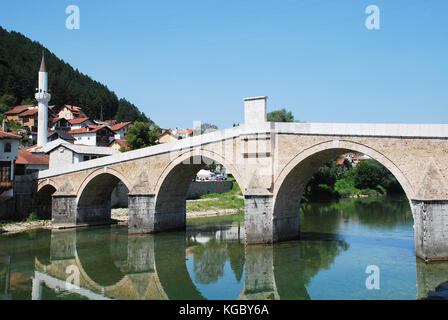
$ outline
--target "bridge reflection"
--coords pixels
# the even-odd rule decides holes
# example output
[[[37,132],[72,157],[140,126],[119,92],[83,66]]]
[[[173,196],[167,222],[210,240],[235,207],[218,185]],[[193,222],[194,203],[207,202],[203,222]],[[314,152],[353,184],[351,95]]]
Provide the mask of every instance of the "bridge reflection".
[[[50,289],[61,295],[76,298],[99,299],[148,299],[152,300],[167,299],[206,299],[205,295],[197,287],[202,284],[216,283],[223,274],[224,264],[228,262],[237,282],[243,281],[240,292],[235,295],[234,299],[310,299],[306,287],[312,277],[322,269],[328,268],[338,254],[347,247],[347,243],[330,238],[318,247],[320,252],[310,255],[309,250],[316,250],[316,246],[309,245],[297,246],[289,244],[245,246],[241,244],[244,231],[235,226],[216,230],[201,230],[188,232],[186,238],[184,232],[156,234],[128,235],[126,231],[120,232],[111,228],[51,231],[50,255],[35,256],[35,270],[33,280],[32,299],[45,299],[42,288]],[[187,260],[193,258],[193,269],[188,271]],[[79,286],[72,280],[75,273],[79,273]]]
[[[38,233],[28,242],[36,256],[29,263],[22,260],[26,251],[17,250],[14,246],[6,247],[0,253],[0,299],[58,299],[200,299],[212,298],[205,288],[212,285],[225,287],[230,276],[239,284],[232,289],[232,299],[310,299],[307,288],[314,276],[331,265],[336,257],[347,248],[347,243],[340,241],[331,234],[315,234],[303,232],[300,245],[293,243],[281,243],[274,245],[255,245],[246,247],[239,242],[244,231],[236,227],[217,230],[198,229],[188,232],[136,235],[128,235],[126,229],[114,228],[84,229]],[[416,269],[417,279],[417,297],[423,297],[446,278],[446,265],[440,264],[440,270],[417,259]],[[74,270],[79,271],[79,286],[67,286],[67,281],[75,274]],[[21,261],[19,266],[13,261]]]

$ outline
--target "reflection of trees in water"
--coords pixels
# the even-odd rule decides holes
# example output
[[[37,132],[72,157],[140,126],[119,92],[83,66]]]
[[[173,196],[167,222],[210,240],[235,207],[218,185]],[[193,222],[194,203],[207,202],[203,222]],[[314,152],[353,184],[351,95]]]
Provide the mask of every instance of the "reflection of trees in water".
[[[345,251],[349,248],[349,244],[334,235],[321,233],[302,233],[302,237],[300,241],[291,243],[281,243],[274,245],[274,270],[277,289],[281,299],[309,299],[305,286],[309,285],[311,279],[323,269],[329,269],[334,262],[336,257],[343,251]]]
[[[224,242],[217,241],[213,239],[204,244],[196,244],[192,249],[195,280],[201,284],[205,284],[216,283],[220,277],[224,276],[224,267],[227,260],[229,260],[231,268],[238,282],[241,280],[244,268],[244,248],[240,243]],[[210,235],[214,238],[214,233]]]
[[[353,218],[358,220],[363,224],[372,228],[393,228],[401,224],[412,223],[412,215],[409,203],[406,197],[382,197],[378,198],[343,199],[337,202],[329,203],[308,203],[302,205],[301,209],[305,230],[321,230],[321,226],[325,228],[325,232],[332,232],[337,230],[338,222],[342,219]]]

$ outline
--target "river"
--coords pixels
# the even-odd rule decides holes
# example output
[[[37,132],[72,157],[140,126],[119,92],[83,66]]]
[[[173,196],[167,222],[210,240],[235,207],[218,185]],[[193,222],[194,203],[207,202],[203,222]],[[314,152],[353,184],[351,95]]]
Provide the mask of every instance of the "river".
[[[244,245],[244,224],[242,216],[229,216],[188,220],[186,232],[170,232],[151,235],[127,235],[127,226],[120,225],[61,231],[33,230],[23,233],[0,236],[0,299],[226,299],[414,299],[423,297],[440,283],[448,279],[448,262],[426,264],[415,256],[413,221],[407,199],[403,197],[387,198],[347,199],[329,203],[311,203],[302,205],[301,220],[301,240],[270,245]]]

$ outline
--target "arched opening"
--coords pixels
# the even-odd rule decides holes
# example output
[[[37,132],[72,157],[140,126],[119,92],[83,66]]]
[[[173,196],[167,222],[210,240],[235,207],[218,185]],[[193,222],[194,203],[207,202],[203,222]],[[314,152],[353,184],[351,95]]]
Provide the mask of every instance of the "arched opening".
[[[52,195],[56,192],[56,188],[49,184],[43,187],[36,193],[35,204],[35,209],[37,217],[37,218],[42,219],[51,219],[52,213]]]
[[[191,156],[180,159],[176,164],[172,165],[166,175],[161,179],[161,183],[156,192],[155,206],[154,227],[155,231],[163,231],[175,229],[185,229],[186,225],[186,217],[203,216],[211,216],[235,214],[244,212],[244,199],[237,180],[238,174],[231,169],[207,156]],[[206,172],[209,176],[205,178],[200,173]],[[187,211],[187,199],[189,200]],[[197,203],[193,204],[196,199]]]
[[[390,162],[383,161],[374,152],[367,154],[344,148],[333,148],[321,149],[298,158],[288,173],[284,177],[277,191],[274,207],[274,219],[280,219],[285,216],[294,222],[297,237],[304,233],[300,225],[300,210],[302,214],[321,210],[322,208],[304,206],[304,203],[315,203],[321,201],[330,201],[342,198],[372,198],[376,197],[376,201],[366,201],[366,203],[354,202],[349,204],[352,208],[356,205],[359,210],[376,214],[382,210],[378,204],[382,202],[383,207],[391,204],[378,196],[383,196],[388,192],[384,189],[389,188],[375,180],[375,175],[384,175],[385,179],[391,177],[390,190],[400,193],[405,202],[404,209],[408,211],[410,216],[408,220],[413,218],[407,197],[409,189],[404,177],[399,175],[399,170]],[[354,155],[366,161],[365,166],[358,163],[353,164],[350,157]],[[282,230],[275,230],[280,239],[282,236]],[[337,225],[342,218],[338,217],[333,223]],[[367,215],[357,217],[357,219],[368,219]],[[361,166],[365,171],[361,177]],[[293,235],[289,234],[288,238],[297,238]],[[358,165],[358,172],[353,168]],[[403,204],[400,204],[401,209],[403,213]],[[345,211],[339,206],[340,212]],[[355,184],[354,178],[358,179]]]
[[[106,173],[100,173],[89,180],[82,190],[78,197],[77,206],[77,224],[95,224],[108,223],[112,221],[111,210],[114,204],[120,201],[127,205],[127,202],[122,199],[127,197],[129,191],[123,181],[114,174]],[[119,189],[119,193],[115,191]]]

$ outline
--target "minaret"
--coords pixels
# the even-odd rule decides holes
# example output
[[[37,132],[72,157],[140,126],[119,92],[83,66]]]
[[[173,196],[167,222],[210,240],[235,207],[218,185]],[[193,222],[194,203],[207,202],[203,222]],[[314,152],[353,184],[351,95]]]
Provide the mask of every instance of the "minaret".
[[[41,65],[39,71],[38,81],[39,85],[36,93],[35,98],[38,102],[38,124],[37,145],[42,146],[47,143],[48,117],[48,103],[52,97],[48,92],[48,76],[45,65],[44,54],[42,54],[42,58]]]

